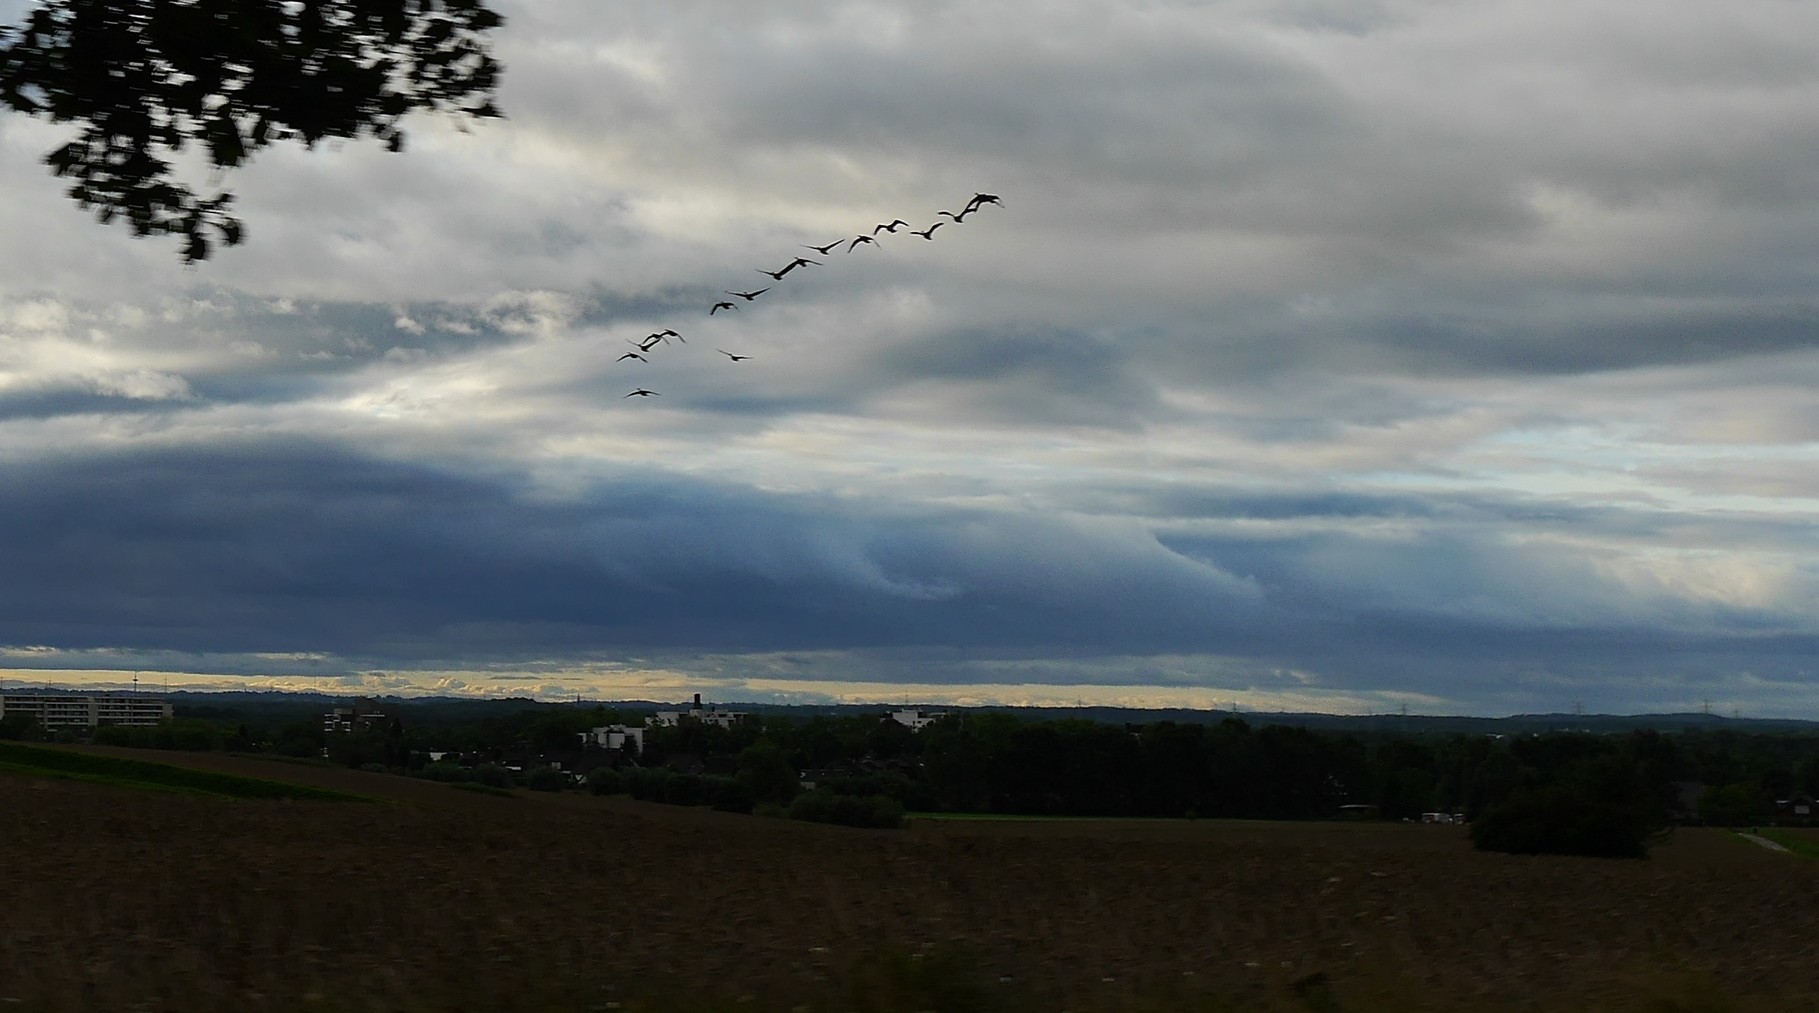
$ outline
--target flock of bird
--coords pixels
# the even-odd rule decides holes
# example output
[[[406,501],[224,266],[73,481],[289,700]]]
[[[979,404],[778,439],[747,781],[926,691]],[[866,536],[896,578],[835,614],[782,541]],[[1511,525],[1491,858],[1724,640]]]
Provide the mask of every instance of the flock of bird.
[[[876,225],[872,231],[818,246],[804,243],[804,247],[825,258],[844,247],[843,253],[852,253],[862,246],[878,246],[880,234],[894,235],[903,230],[926,241],[932,241],[937,230],[949,224],[959,224],[988,204],[1002,206],[1000,198],[994,194],[978,192],[957,212],[942,210],[936,214],[949,220],[937,221],[922,230],[911,229],[910,223],[900,218]],[[812,266],[822,266],[826,262],[802,256],[797,256],[777,270],[756,269],[773,280],[773,285],[748,291],[723,290],[724,294],[750,303],[768,292],[793,271]],[[672,340],[686,344],[682,334],[671,327],[650,334],[639,340],[625,339],[636,348],[619,356],[616,362],[631,360],[648,364],[651,352]],[[728,300],[718,300],[709,308],[708,315],[713,316],[723,311],[737,311],[741,304]],[[626,394],[625,398],[659,396],[657,391],[640,387]],[[717,348],[717,352],[736,363],[753,357]]]

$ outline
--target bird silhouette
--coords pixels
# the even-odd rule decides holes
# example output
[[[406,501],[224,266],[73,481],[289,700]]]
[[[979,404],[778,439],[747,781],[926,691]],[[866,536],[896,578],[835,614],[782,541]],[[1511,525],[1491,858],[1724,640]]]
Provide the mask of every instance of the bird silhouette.
[[[858,245],[863,244],[876,244],[876,240],[870,236],[866,235],[859,235],[849,243],[848,251],[850,252]]]
[[[838,240],[825,246],[816,246],[807,244],[803,244],[803,248],[811,249],[824,256],[829,255],[832,250],[840,245],[846,240]]]
[[[963,223],[966,216],[976,211],[976,207],[967,206],[958,214],[947,210],[938,211],[937,214],[949,217],[956,223]]]
[[[728,290],[723,290],[726,294],[735,296],[743,299],[749,302],[753,300],[758,296],[770,290],[769,287],[749,292],[739,292]]]
[[[625,339],[627,343],[631,344],[641,352],[647,352],[660,343],[660,339],[653,336],[639,341],[633,341],[629,338]]]
[[[649,360],[642,355],[636,352],[627,352],[620,356],[616,361],[622,361],[629,358],[648,363]]]
[[[773,272],[763,269],[756,269],[761,273],[765,274],[779,281],[792,270],[798,267],[808,265],[819,265],[823,262],[805,258],[798,257],[778,271]]]
[[[651,336],[663,338],[674,337],[679,341],[686,342],[679,333],[671,329],[666,329],[660,332],[656,332]]]
[[[938,222],[933,224],[926,229],[921,231],[915,230],[910,230],[911,234],[919,236],[927,240],[932,240],[934,232],[945,224],[944,222]]]
[[[1002,202],[998,195],[979,192],[967,203],[966,212],[971,212],[988,203],[1003,207]]]
[[[875,236],[880,232],[885,232],[893,234],[901,227],[907,227],[909,223],[900,219],[897,219],[887,224],[880,224],[875,227],[871,235]]]
[[[736,362],[751,358],[749,355],[740,355],[729,352],[722,349],[715,349],[720,353],[728,356],[731,361]]]
[[[641,397],[656,396],[660,396],[657,392],[646,389],[640,388],[625,395],[626,398],[637,396]]]
[[[710,317],[722,309],[734,310],[738,308],[734,303],[727,301],[721,301],[715,303],[710,310]]]

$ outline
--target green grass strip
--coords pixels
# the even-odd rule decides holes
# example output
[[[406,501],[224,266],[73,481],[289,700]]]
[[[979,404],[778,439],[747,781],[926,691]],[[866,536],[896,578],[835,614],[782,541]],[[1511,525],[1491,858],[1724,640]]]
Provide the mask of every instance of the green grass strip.
[[[130,787],[150,788],[245,799],[267,800],[286,799],[376,802],[365,796],[299,785],[190,769],[165,764],[0,742],[0,769],[20,773],[64,777]]]
[[[1209,823],[1215,822],[1210,820],[1195,821],[1182,817],[1092,816],[1055,815],[1037,814],[1007,814],[960,812],[907,812],[905,819],[960,822],[1044,822],[1067,823],[1125,823],[1188,824],[1196,822]]]
[[[458,790],[510,798],[518,798],[518,794],[513,790],[472,782],[452,782],[451,787]]]
[[[1784,847],[1790,852],[1808,858],[1819,858],[1819,841],[1812,837],[1792,833],[1782,829],[1772,828],[1758,828],[1757,835]]]

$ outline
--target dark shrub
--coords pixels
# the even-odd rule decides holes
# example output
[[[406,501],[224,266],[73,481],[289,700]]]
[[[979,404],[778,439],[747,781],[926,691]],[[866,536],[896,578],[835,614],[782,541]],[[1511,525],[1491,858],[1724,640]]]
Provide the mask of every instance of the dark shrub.
[[[1759,786],[1747,781],[1705,789],[1698,802],[1698,818],[1707,825],[1734,827],[1756,825],[1770,821],[1773,815],[1773,803]]]
[[[425,764],[415,772],[415,776],[422,778],[445,783],[460,783],[474,780],[474,775],[471,770],[451,761],[446,760]]]
[[[530,771],[526,778],[526,785],[530,790],[548,792],[561,792],[570,785],[569,775],[560,769],[552,766],[539,766]]]
[[[900,803],[885,796],[855,796],[838,794],[822,788],[798,796],[789,806],[788,813],[791,819],[869,828],[896,828],[901,826],[904,811]]]
[[[511,770],[501,765],[488,763],[476,766],[473,770],[473,781],[489,786],[499,788],[510,788],[515,786],[515,781]]]
[[[706,779],[699,775],[680,773],[669,773],[663,783],[662,795],[659,800],[673,805],[692,806],[708,803],[709,797],[706,788]]]
[[[712,804],[713,809],[720,811],[748,814],[752,812],[755,802],[753,790],[747,782],[737,777],[711,778]]]
[[[656,769],[639,768],[623,772],[625,789],[633,798],[642,801],[663,801],[667,776],[664,771]]]
[[[614,768],[602,766],[592,771],[587,775],[587,786],[590,793],[597,795],[607,795],[624,794],[627,790],[626,780]]]
[[[1470,834],[1477,849],[1523,854],[1558,854],[1631,858],[1643,858],[1659,829],[1635,807],[1604,801],[1566,784],[1515,791],[1503,803],[1487,808],[1471,826]]]

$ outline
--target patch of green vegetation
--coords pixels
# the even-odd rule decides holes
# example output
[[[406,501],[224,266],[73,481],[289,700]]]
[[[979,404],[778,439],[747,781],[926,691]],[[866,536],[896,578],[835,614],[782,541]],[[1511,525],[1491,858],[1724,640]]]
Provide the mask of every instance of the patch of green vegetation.
[[[979,813],[973,812],[910,812],[905,815],[905,819],[947,821],[1002,822],[1125,823],[1148,823],[1171,824],[1192,822],[1183,817],[1080,816],[1064,815]]]
[[[190,769],[165,764],[0,742],[0,770],[97,782],[136,788],[173,791],[233,798],[267,800],[288,799],[374,802],[368,797],[305,786]]]
[[[519,797],[515,791],[476,782],[455,782],[450,785],[453,789],[502,797],[514,798]]]
[[[1756,835],[1782,846],[1792,853],[1807,858],[1819,858],[1819,840],[1803,835],[1796,834],[1782,829],[1764,827],[1757,830]]]

